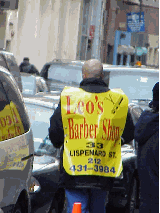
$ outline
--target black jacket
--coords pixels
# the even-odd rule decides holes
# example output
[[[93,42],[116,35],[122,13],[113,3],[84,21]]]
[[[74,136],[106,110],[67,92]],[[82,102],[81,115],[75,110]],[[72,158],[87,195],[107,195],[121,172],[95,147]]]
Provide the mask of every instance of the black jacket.
[[[22,62],[19,67],[21,73],[22,72],[33,74],[40,75],[39,72],[34,65],[29,63],[29,65],[27,62],[27,64],[24,62]]]
[[[105,177],[97,176],[72,176],[67,174],[64,169],[62,164],[63,162],[63,153],[61,153],[60,175],[60,183],[61,183],[63,187],[69,188],[80,187],[97,187],[105,189],[109,189],[113,186],[112,185],[114,178]],[[61,103],[59,103],[59,104],[53,115],[51,116],[50,121],[49,135],[50,139],[54,146],[58,148],[62,146],[64,142],[64,134],[61,115]],[[80,88],[81,88],[88,92],[95,93],[100,93],[105,92],[109,90],[105,82],[100,79],[94,78],[89,78],[91,79],[86,79],[81,82],[80,84]],[[134,127],[132,119],[130,113],[128,113],[127,118],[125,129],[125,130],[122,137],[124,138],[125,142],[126,143],[130,142],[133,138],[134,132]]]
[[[141,197],[147,205],[152,203],[152,204],[154,208],[154,203],[160,202],[159,201],[159,149],[159,113],[158,113],[151,111],[144,111],[141,115],[136,125],[135,130],[135,139],[138,143],[138,171],[140,180],[141,190]]]

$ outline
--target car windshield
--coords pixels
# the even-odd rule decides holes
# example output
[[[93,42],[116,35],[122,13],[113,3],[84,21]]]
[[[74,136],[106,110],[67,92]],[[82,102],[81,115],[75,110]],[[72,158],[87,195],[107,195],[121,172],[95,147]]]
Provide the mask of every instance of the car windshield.
[[[53,66],[52,64],[48,70],[48,79],[56,80],[57,81],[66,82],[79,83],[82,79],[82,73],[80,68],[82,67],[76,67],[73,65],[61,65],[61,66],[56,64],[55,66],[53,63]]]
[[[115,74],[111,72],[110,74],[109,85],[110,88],[121,88],[128,97],[129,98],[129,102],[131,102],[135,100],[151,100],[152,98],[152,89],[154,85],[158,80],[159,82],[159,76],[157,72],[157,75],[150,75],[146,73],[139,73],[127,74],[127,73],[122,75],[117,73],[115,76]]]
[[[35,152],[41,147],[41,143],[42,145],[45,141],[45,143],[49,144],[49,141],[50,143],[50,148],[53,153],[53,146],[51,143],[48,137],[48,130],[50,122],[50,117],[51,117],[53,113],[53,109],[50,109],[48,108],[35,105],[25,103],[28,112],[31,124],[31,128],[33,133],[34,143],[34,148]],[[47,154],[48,153],[47,149],[48,149],[46,145],[45,150],[43,147],[43,154]]]

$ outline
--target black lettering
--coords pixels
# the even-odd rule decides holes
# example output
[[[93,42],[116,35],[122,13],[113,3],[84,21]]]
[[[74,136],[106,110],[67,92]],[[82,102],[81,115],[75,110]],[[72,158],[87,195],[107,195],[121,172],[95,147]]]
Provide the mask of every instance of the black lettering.
[[[116,158],[115,154],[117,153],[115,152],[109,152],[109,158]]]
[[[79,156],[79,150],[76,150],[76,156]]]
[[[83,155],[84,154],[84,150],[80,150],[80,155]]]
[[[73,156],[72,151],[70,151],[70,156]]]
[[[94,150],[90,150],[90,155],[94,155]]]
[[[95,150],[95,155],[98,156],[99,156],[99,154],[98,150]]]
[[[104,151],[103,150],[103,155],[101,156],[105,157],[106,156],[106,152]]]
[[[85,156],[89,156],[90,154],[89,150],[85,150]]]
[[[109,158],[112,158],[112,152],[109,152]]]

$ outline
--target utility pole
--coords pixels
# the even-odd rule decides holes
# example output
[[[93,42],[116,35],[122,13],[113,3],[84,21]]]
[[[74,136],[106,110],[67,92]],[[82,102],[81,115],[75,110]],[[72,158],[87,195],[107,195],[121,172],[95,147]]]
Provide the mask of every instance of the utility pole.
[[[100,57],[100,47],[101,43],[100,38],[101,26],[102,28],[101,24],[103,15],[103,0],[95,1],[97,0],[92,0],[92,6],[94,19],[93,23],[95,24],[95,31],[94,35],[95,35],[93,40],[92,49],[91,57],[94,58],[101,60]]]

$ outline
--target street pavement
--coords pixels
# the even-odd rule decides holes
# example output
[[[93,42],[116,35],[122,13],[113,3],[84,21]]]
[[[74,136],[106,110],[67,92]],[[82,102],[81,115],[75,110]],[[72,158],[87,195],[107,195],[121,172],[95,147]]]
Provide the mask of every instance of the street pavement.
[[[48,213],[49,209],[49,207],[47,203],[45,206],[44,206],[40,209],[39,209],[33,213]],[[54,211],[53,209],[52,213],[56,213],[55,209]],[[66,211],[64,211],[61,213],[66,213]]]
[[[48,204],[44,206],[39,210],[38,210],[35,212],[33,213],[48,213],[49,209]],[[111,212],[110,211],[106,211],[106,213],[111,213],[115,212],[116,213],[125,213],[125,209],[115,208],[113,212],[112,209]],[[139,213],[139,210],[135,210],[134,213]],[[54,211],[53,209],[52,213],[56,213],[55,209]],[[64,213],[66,213],[66,211],[61,212]]]
[[[125,209],[115,208],[114,210],[108,211],[106,209],[106,213],[114,213],[112,212],[117,213],[125,213]],[[133,212],[135,213],[139,213],[139,210],[138,209]]]

